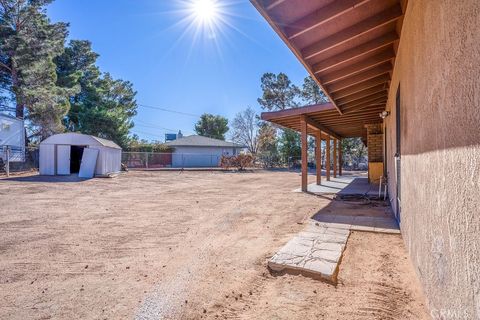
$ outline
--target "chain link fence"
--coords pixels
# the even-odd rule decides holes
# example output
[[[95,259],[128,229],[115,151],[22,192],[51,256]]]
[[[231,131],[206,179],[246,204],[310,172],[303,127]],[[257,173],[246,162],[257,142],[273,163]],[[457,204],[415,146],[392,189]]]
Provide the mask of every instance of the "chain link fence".
[[[122,152],[122,162],[128,169],[148,169],[171,168],[208,168],[219,167],[222,156],[221,154],[204,154],[182,153],[166,153],[144,152]]]

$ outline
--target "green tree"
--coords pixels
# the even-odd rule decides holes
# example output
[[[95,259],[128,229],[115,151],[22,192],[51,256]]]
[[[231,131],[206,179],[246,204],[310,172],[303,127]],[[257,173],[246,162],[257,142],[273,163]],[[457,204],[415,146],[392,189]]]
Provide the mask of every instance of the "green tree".
[[[358,168],[358,164],[366,159],[367,153],[367,149],[361,139],[362,138],[348,138],[346,139],[342,139],[342,162],[346,165],[350,166],[351,165],[354,169]]]
[[[300,91],[298,87],[291,83],[287,75],[283,73],[279,73],[278,75],[271,73],[265,73],[261,79],[261,88],[263,92],[262,98],[256,99],[263,109],[270,111],[283,110],[300,106],[297,101]]]
[[[43,8],[53,0],[1,0],[0,5],[0,95],[4,104],[14,105],[16,117],[24,118],[28,117],[37,136],[44,138],[54,133],[64,131],[61,121],[69,109],[68,96],[79,89],[75,87],[63,87],[57,85],[54,58],[63,53],[68,24],[62,23],[51,24]]]
[[[291,83],[287,75],[283,73],[276,75],[272,73],[265,73],[261,79],[261,86],[263,93],[262,98],[259,98],[258,101],[262,108],[271,111],[282,110],[299,107],[298,99],[301,93],[298,87]],[[280,155],[283,161],[287,161],[291,158],[297,159],[301,156],[300,147],[301,146],[300,135],[294,131],[289,129],[284,129],[281,133],[278,142]]]
[[[225,140],[225,134],[229,131],[228,123],[228,119],[219,115],[214,115],[205,113],[201,117],[199,121],[195,125],[195,131],[198,135],[223,140]]]
[[[328,98],[318,85],[314,79],[310,76],[309,76],[304,79],[304,81],[301,93],[303,100],[308,104],[322,104],[328,102]]]
[[[136,115],[137,105],[135,98],[136,94],[132,84],[127,81],[113,79],[109,73],[102,73],[96,65],[98,54],[92,51],[91,42],[75,40],[70,42],[64,53],[56,59],[58,79],[59,84],[68,86],[76,85],[81,88],[80,92],[70,97],[71,109],[63,121],[68,131],[77,131],[113,140],[121,146],[126,147],[130,141],[129,134],[130,130],[133,126],[132,117]]]
[[[281,157],[285,162],[289,163],[292,161],[297,161],[301,159],[301,143],[300,134],[294,130],[288,129],[284,129],[280,135],[278,139],[279,149]]]

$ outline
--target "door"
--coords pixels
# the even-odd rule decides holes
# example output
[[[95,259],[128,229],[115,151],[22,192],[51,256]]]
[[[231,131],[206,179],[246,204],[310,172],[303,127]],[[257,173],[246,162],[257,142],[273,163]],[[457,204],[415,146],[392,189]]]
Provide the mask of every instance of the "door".
[[[395,155],[396,187],[397,192],[396,193],[396,219],[400,224],[401,218],[401,108],[400,85],[397,90],[396,99],[396,151]]]
[[[81,162],[79,174],[78,176],[81,178],[93,178],[95,173],[97,159],[98,157],[99,150],[95,149],[85,148],[83,152],[82,160]]]
[[[71,174],[70,169],[70,162],[71,146],[69,145],[57,145],[57,175],[69,175]]]

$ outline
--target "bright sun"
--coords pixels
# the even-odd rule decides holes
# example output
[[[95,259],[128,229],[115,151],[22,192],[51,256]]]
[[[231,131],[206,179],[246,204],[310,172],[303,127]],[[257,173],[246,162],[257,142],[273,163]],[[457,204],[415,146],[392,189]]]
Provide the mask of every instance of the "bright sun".
[[[197,21],[201,23],[207,23],[212,24],[217,17],[219,12],[219,8],[216,0],[192,0],[191,7],[192,13]]]

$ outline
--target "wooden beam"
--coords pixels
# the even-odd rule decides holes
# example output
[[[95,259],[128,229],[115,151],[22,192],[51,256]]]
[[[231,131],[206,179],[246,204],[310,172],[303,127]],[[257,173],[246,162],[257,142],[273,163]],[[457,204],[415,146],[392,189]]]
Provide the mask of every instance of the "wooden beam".
[[[308,154],[307,150],[308,146],[307,135],[308,137],[307,129],[307,125],[306,116],[302,115],[300,120],[301,122],[301,188],[303,192],[307,192],[308,190],[308,160],[307,158]]]
[[[388,92],[388,87],[385,87],[384,83],[379,85],[375,86],[365,90],[350,95],[343,98],[337,98],[334,94],[332,95],[339,105],[344,105],[351,102],[355,102],[357,100],[365,97],[379,92],[386,91]]]
[[[357,84],[348,88],[337,91],[336,94],[339,98],[347,96],[370,88],[376,86],[380,84],[386,84],[387,88],[388,87],[388,83],[390,80],[390,76],[389,74],[385,74],[378,77],[374,78],[367,82]]]
[[[340,45],[346,42],[359,37],[362,35],[385,25],[400,18],[403,14],[400,4],[397,4],[381,12],[358,23],[315,43],[301,50],[301,53],[304,59],[309,59],[328,50],[329,49]]]
[[[385,110],[387,100],[377,103],[373,103],[367,104],[363,106],[358,106],[354,108],[356,109],[351,110],[347,110],[347,112],[348,114],[354,112],[363,110],[367,111],[367,109],[374,109],[381,107],[383,111],[384,108]]]
[[[287,0],[266,0],[265,2],[265,6],[267,10],[272,10],[272,9],[286,1]]]
[[[292,117],[299,116],[304,114],[320,112],[332,110],[332,111],[336,109],[332,103],[324,103],[326,104],[321,104],[296,108],[281,110],[280,111],[264,112],[261,115],[261,119],[268,121],[276,119]]]
[[[340,140],[338,141],[339,145],[339,175],[342,176],[343,164],[343,157],[342,144],[342,140]]]
[[[331,157],[331,153],[330,149],[331,145],[331,141],[330,136],[328,136],[326,142],[326,180],[329,181],[330,181],[331,159],[329,158]]]
[[[348,62],[354,59],[390,45],[394,42],[399,39],[398,34],[394,31],[379,37],[373,40],[355,47],[351,49],[338,54],[330,58],[328,58],[317,63],[312,66],[313,72],[318,73],[324,72],[329,69],[340,65]]]
[[[306,115],[306,120],[308,124],[309,125],[316,129],[320,131],[322,131],[330,135],[339,139],[341,138],[339,135],[334,132],[329,128],[314,120],[307,116]]]
[[[281,22],[275,21],[274,22],[272,18],[269,13],[265,8],[265,6],[260,3],[259,0],[249,0],[253,5],[260,13],[266,20],[273,29],[297,58],[300,62],[305,68],[308,72],[310,76],[314,79],[325,94],[331,102],[331,103],[337,110],[339,114],[342,114],[340,108],[338,108],[328,92],[324,89],[323,84],[318,81],[313,72],[310,65],[303,59],[300,49],[293,45],[288,39],[280,26]]]
[[[329,84],[342,79],[350,76],[350,75],[364,71],[385,63],[392,60],[395,56],[394,50],[390,48],[372,56],[368,57],[356,63],[339,70],[330,72],[319,76],[319,80],[325,85]]]
[[[338,177],[337,176],[337,147],[338,149],[337,139],[333,139],[333,173],[334,178]]]
[[[389,61],[385,63],[373,68],[335,82],[328,86],[327,85],[327,89],[332,93],[347,88],[356,84],[364,82],[376,77],[390,72],[393,69]]]
[[[301,35],[330,21],[354,9],[364,3],[368,2],[370,0],[345,0],[341,1],[335,1],[332,3],[317,10],[310,14],[301,18],[289,25],[285,29],[285,34],[290,40]]]
[[[349,108],[349,107],[358,105],[366,103],[379,98],[382,97],[388,96],[388,92],[385,88],[384,90],[370,94],[358,99],[341,104],[339,104],[342,108],[346,107]]]
[[[316,181],[317,185],[321,185],[321,169],[322,165],[321,146],[321,140],[322,142],[321,136],[321,132],[315,136],[315,145],[316,147],[315,151],[316,165]]]

